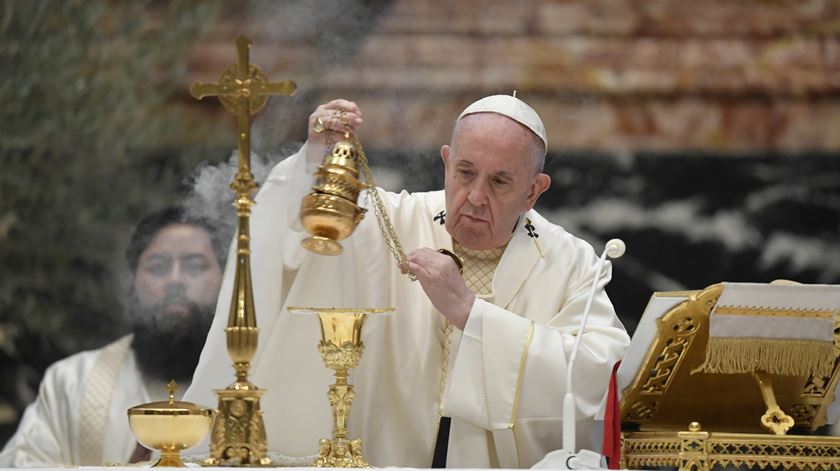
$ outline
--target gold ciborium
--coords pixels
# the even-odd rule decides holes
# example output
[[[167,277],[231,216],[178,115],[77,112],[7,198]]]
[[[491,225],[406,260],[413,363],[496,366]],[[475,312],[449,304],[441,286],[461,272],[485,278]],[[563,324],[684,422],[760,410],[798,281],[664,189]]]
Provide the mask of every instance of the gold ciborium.
[[[180,401],[175,401],[174,396],[177,385],[172,380],[167,386],[169,390],[169,400],[149,403],[133,407],[127,410],[130,427],[138,442],[147,448],[160,451],[162,457],[152,466],[177,467],[185,467],[180,458],[180,452],[194,447],[200,443],[209,432],[214,412],[213,410],[200,407],[192,403]]]
[[[316,183],[312,188],[312,192],[303,198],[301,203],[300,218],[305,230],[312,235],[301,242],[305,249],[323,255],[340,255],[343,250],[339,241],[348,237],[363,218],[366,210],[356,204],[360,191],[368,186],[359,181],[358,156],[354,144],[347,139],[337,142],[331,152],[324,159],[322,164],[315,173]]]
[[[321,340],[318,345],[318,350],[326,366],[335,372],[336,382],[329,386],[327,395],[331,406],[334,420],[333,437],[321,439],[319,443],[319,455],[313,462],[314,467],[370,467],[363,456],[361,439],[348,439],[347,423],[354,394],[354,387],[347,382],[349,371],[358,365],[364,350],[361,334],[367,314],[383,314],[392,312],[393,308],[380,309],[316,308],[290,307],[289,312],[318,314],[321,330]]]

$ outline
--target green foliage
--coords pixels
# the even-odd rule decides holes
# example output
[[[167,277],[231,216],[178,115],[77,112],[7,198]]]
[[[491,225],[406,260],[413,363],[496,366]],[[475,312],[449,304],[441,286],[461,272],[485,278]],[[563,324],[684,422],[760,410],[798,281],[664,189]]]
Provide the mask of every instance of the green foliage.
[[[180,100],[185,92],[186,61],[191,45],[216,19],[219,1],[36,1],[0,2],[0,160],[0,329],[7,333],[2,351],[39,372],[49,362],[78,350],[101,345],[126,330],[118,278],[125,270],[121,254],[133,225],[148,212],[177,200],[184,175],[203,157],[201,147],[180,151],[185,143],[202,142],[208,126],[189,119]]]

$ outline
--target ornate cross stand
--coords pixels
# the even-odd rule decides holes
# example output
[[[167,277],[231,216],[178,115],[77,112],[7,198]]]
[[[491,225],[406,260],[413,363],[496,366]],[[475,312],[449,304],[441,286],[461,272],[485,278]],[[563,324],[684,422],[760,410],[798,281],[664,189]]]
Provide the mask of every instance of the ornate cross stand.
[[[291,80],[271,84],[257,66],[249,64],[249,50],[251,42],[241,35],[236,42],[239,62],[224,71],[218,83],[204,84],[196,81],[190,88],[191,94],[198,99],[208,96],[217,96],[224,107],[237,116],[239,167],[231,186],[237,195],[235,203],[239,220],[234,290],[226,332],[228,350],[236,372],[236,381],[225,389],[215,391],[219,398],[219,407],[211,432],[210,457],[205,464],[217,466],[264,466],[272,463],[266,455],[267,449],[265,429],[259,400],[264,392],[248,381],[250,362],[256,352],[259,329],[257,328],[251,279],[249,219],[251,207],[254,203],[251,196],[257,187],[250,169],[250,136],[251,116],[264,107],[270,94],[291,96],[297,87]]]

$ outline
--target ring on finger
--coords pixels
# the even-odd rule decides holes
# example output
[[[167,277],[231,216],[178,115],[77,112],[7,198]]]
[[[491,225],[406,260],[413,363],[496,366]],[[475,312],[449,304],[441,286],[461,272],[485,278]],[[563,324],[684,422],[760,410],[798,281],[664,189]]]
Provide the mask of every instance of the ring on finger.
[[[326,129],[325,125],[321,117],[317,117],[316,122],[313,127],[313,131],[317,133],[321,133],[325,131]]]

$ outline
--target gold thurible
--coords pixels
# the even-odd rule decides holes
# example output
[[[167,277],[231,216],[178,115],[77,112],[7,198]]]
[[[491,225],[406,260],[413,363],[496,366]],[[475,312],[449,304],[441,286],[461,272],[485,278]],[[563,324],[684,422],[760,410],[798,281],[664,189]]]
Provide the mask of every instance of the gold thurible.
[[[211,431],[210,457],[202,464],[212,466],[266,466],[272,463],[267,456],[267,442],[260,400],[265,391],[258,388],[247,379],[251,360],[256,353],[259,330],[257,326],[251,277],[249,217],[253,203],[252,194],[257,187],[250,169],[250,117],[262,108],[271,94],[290,96],[297,87],[291,80],[270,84],[260,69],[249,63],[250,40],[241,35],[236,42],[239,61],[223,73],[218,83],[204,84],[196,81],[190,88],[191,94],[198,99],[208,96],[218,96],[224,107],[237,115],[239,168],[230,187],[236,192],[235,204],[238,216],[237,246],[234,285],[226,334],[227,348],[235,370],[236,381],[227,388],[213,391],[219,396],[219,406]]]
[[[353,143],[348,140],[349,134],[345,134],[345,139],[336,143],[331,152],[325,156],[322,164],[315,173],[316,181],[311,192],[303,198],[301,203],[300,218],[304,228],[311,235],[301,242],[305,249],[323,255],[340,255],[344,250],[339,242],[352,234],[358,224],[363,218],[366,210],[356,204],[360,191],[367,186],[359,180],[358,161],[358,154]]]
[[[367,210],[358,206],[357,201],[360,191],[366,190],[379,228],[388,249],[403,272],[412,280],[416,280],[416,276],[408,267],[407,257],[385,208],[379,192],[376,188],[366,155],[357,136],[352,134],[344,112],[340,112],[336,117],[345,127],[344,139],[335,144],[330,152],[326,154],[322,164],[315,173],[316,181],[311,192],[301,200],[300,219],[304,228],[311,236],[301,241],[302,246],[312,252],[322,255],[339,255],[344,251],[338,241],[349,237],[363,218]],[[366,180],[363,184],[359,179],[361,169]],[[327,147],[331,144],[328,140]]]

